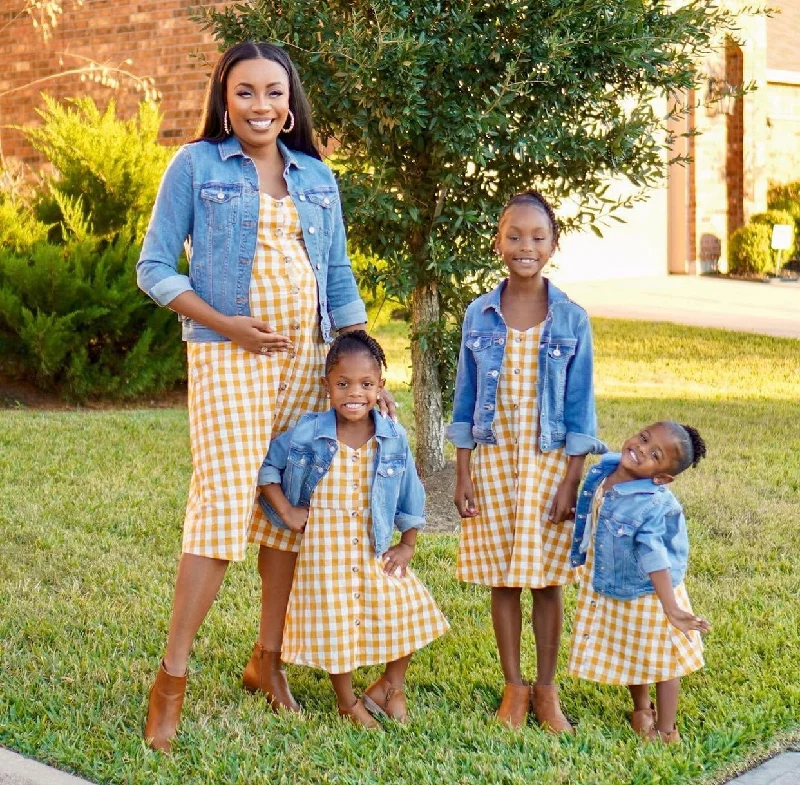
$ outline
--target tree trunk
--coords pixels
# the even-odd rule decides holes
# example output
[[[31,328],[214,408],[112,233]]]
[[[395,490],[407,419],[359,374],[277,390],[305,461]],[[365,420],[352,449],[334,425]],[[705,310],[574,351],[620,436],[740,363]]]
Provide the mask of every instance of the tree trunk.
[[[416,465],[421,476],[426,477],[445,467],[442,397],[436,354],[430,347],[423,350],[418,340],[412,340],[411,347],[412,371],[412,384],[416,429]],[[429,325],[439,320],[439,304],[435,282],[417,286],[413,291],[411,302],[412,330],[414,334],[425,332]]]

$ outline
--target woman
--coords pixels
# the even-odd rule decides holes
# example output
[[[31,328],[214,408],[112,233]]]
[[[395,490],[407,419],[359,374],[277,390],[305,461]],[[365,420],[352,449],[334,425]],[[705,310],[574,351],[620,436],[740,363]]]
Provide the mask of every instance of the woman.
[[[167,647],[151,694],[144,736],[152,748],[168,751],[177,728],[185,690],[187,661],[194,638],[218,591],[230,560],[243,560],[247,540],[260,545],[258,565],[262,583],[262,606],[258,640],[242,678],[245,688],[266,693],[274,709],[299,710],[286,681],[280,657],[284,620],[299,543],[294,535],[271,526],[255,503],[257,474],[272,437],[294,425],[302,412],[328,409],[320,381],[324,368],[325,346],[334,330],[364,329],[366,317],[347,256],[338,189],[313,140],[310,108],[293,64],[283,50],[270,44],[251,42],[234,45],[217,61],[209,84],[198,139],[180,149],[164,174],[137,268],[139,286],[159,304],[180,314],[189,365],[189,412],[193,467]],[[188,240],[189,276],[177,272],[178,257]]]

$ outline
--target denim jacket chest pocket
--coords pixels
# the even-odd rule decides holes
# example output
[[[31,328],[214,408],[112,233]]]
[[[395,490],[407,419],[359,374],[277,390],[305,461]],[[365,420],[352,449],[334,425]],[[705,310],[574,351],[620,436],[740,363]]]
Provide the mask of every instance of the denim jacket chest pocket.
[[[242,184],[208,182],[200,186],[199,192],[201,203],[204,207],[206,215],[206,224],[208,228],[214,230],[225,229],[235,224],[239,217],[242,189]]]
[[[308,190],[303,193],[304,200],[310,205],[313,211],[313,220],[311,225],[316,232],[320,232],[324,237],[328,238],[332,237],[334,226],[334,209],[338,203],[338,194],[335,188],[319,187],[312,190]]]
[[[601,510],[597,546],[603,552],[598,557],[598,566],[610,570],[611,574],[603,577],[609,584],[619,587],[635,585],[648,576],[641,569],[636,557],[634,543],[638,523],[622,514],[615,512],[604,514]]]
[[[311,449],[307,450],[292,446],[289,451],[282,481],[282,487],[288,492],[287,496],[297,497],[299,506],[308,506],[313,486],[325,470]]]

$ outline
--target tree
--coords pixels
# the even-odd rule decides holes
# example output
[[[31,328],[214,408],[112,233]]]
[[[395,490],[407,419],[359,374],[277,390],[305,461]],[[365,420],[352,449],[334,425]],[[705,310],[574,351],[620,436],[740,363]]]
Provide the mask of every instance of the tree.
[[[581,208],[569,223],[593,225],[639,198],[666,173],[664,149],[675,140],[655,99],[667,97],[673,119],[689,110],[678,97],[697,83],[699,57],[711,50],[719,34],[735,30],[735,14],[704,0],[692,0],[680,6],[663,0],[430,0],[253,0],[218,11],[208,6],[194,14],[225,45],[248,39],[282,42],[297,65],[313,105],[318,132],[323,142],[336,141],[350,242],[362,252],[377,259],[373,273],[391,295],[410,302],[413,376],[418,466],[424,475],[443,467],[443,387],[452,379],[453,345],[465,304],[498,273],[489,247],[500,207],[512,193],[535,185],[556,201],[576,196]],[[623,200],[608,197],[609,180],[624,176],[640,190]]]

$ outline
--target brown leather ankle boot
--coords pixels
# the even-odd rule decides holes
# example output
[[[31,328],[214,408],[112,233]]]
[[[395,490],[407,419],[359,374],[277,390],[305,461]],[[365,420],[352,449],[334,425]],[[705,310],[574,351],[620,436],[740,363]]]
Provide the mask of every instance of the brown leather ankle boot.
[[[530,697],[532,709],[537,722],[547,731],[553,733],[574,733],[574,729],[561,711],[558,695],[558,689],[556,685],[544,685],[534,684],[531,688]]]
[[[526,684],[518,684],[506,683],[501,704],[496,715],[497,719],[509,728],[521,728],[526,721],[530,697],[530,687]]]
[[[187,676],[172,676],[166,670],[162,659],[154,684],[150,690],[149,704],[144,733],[146,742],[152,749],[170,753],[171,741],[175,737],[180,716],[186,688]]]
[[[260,644],[256,642],[251,658],[244,671],[242,678],[244,688],[251,692],[261,691],[268,697],[273,710],[283,709],[294,712],[300,712],[301,708],[291,694],[285,673],[285,668],[279,651],[269,651],[263,648]]]

